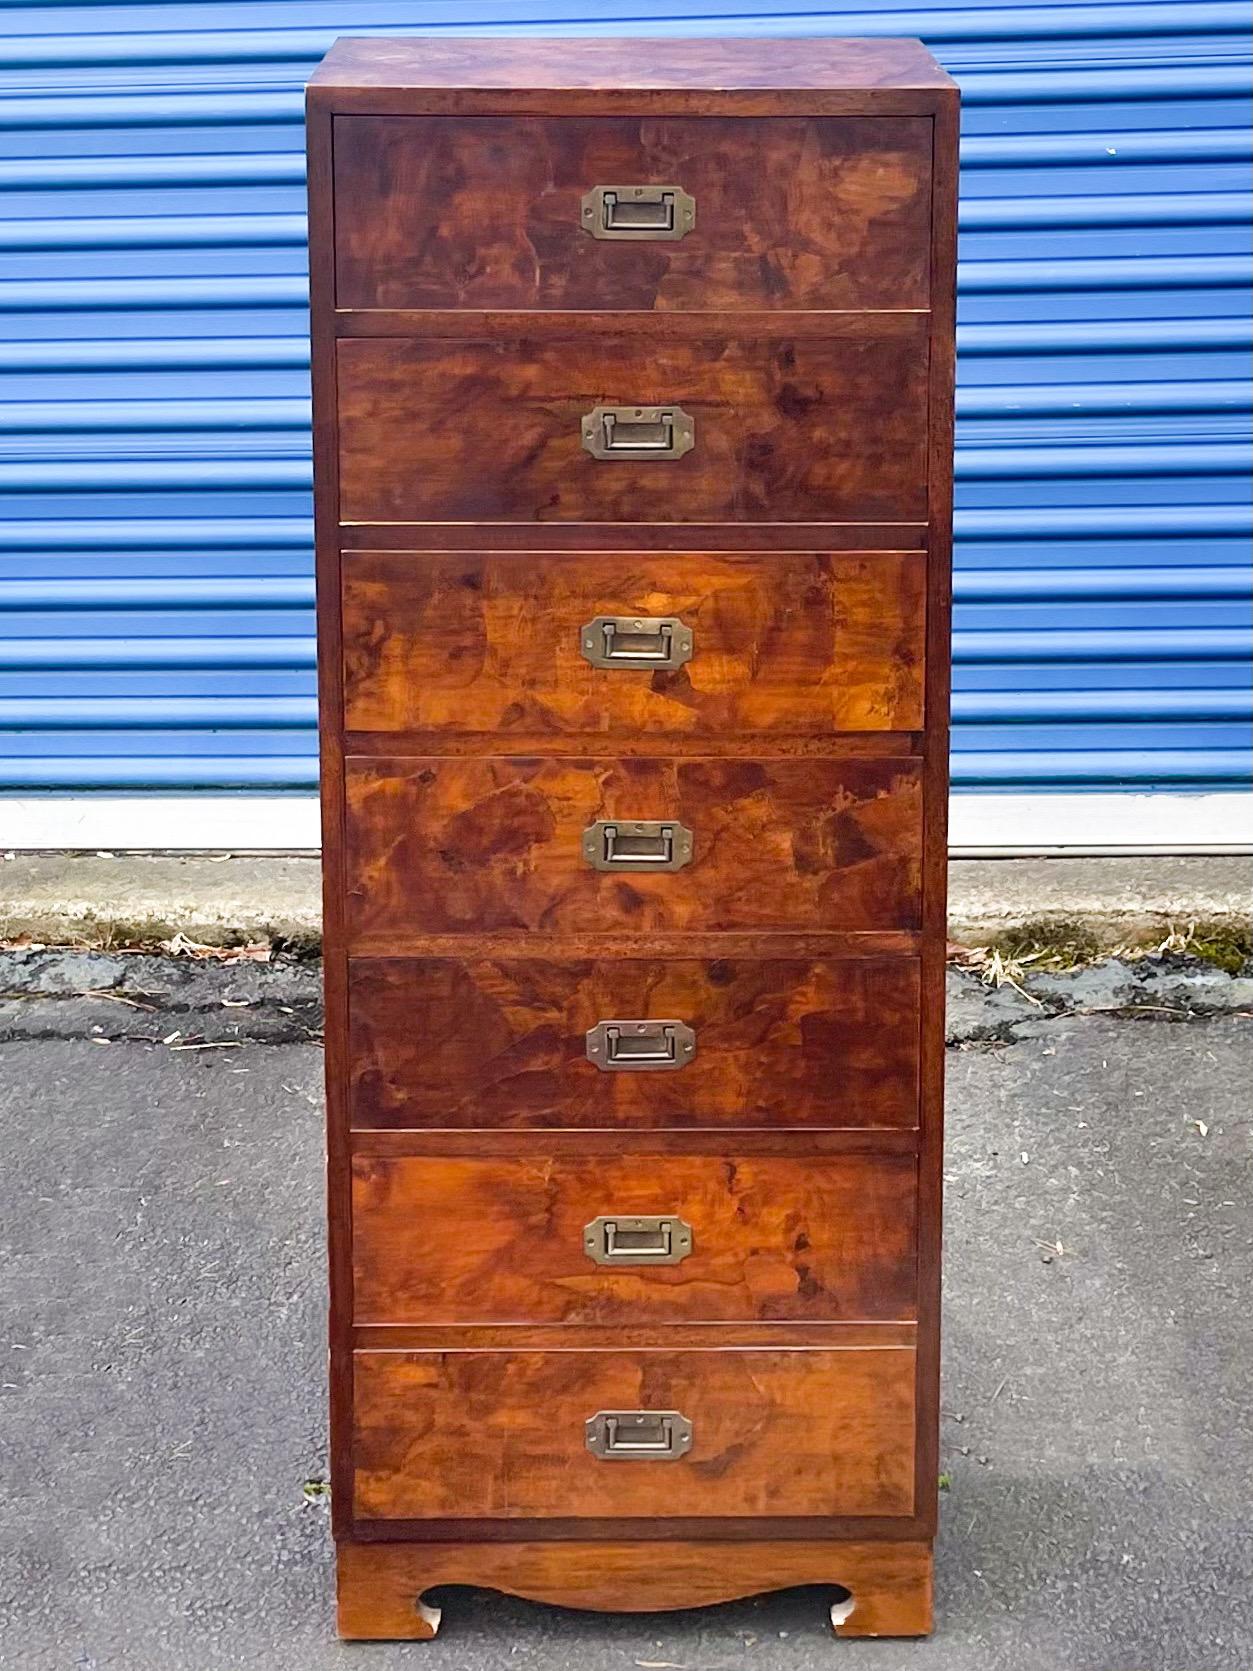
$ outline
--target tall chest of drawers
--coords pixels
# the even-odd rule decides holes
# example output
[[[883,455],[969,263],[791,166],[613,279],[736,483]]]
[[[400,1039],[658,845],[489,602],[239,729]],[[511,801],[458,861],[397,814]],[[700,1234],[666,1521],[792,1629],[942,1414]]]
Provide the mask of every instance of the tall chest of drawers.
[[[343,1635],[430,1637],[439,1619],[423,1592],[462,1582],[585,1608],[645,1610],[696,1605],[795,1584],[830,1583],[840,1635],[926,1633],[936,1510],[956,88],[916,41],[379,39],[338,42],[309,87],[309,141],[326,936],[333,1506]]]

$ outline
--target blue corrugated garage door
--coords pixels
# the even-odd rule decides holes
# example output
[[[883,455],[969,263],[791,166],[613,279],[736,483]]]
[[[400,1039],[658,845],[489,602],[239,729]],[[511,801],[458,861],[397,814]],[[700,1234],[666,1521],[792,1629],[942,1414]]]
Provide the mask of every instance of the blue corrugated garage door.
[[[176,796],[311,790],[315,769],[301,83],[336,33],[501,32],[921,34],[964,89],[954,778],[957,787],[1002,797],[1031,791],[1218,790],[1244,784],[1249,772],[1249,227],[1247,6],[1227,3],[987,4],[858,11],[791,0],[415,0],[348,4],[3,6],[0,191],[0,787],[12,794],[156,790]],[[236,845],[264,843],[242,800]],[[143,802],[134,802],[132,838],[146,842]]]

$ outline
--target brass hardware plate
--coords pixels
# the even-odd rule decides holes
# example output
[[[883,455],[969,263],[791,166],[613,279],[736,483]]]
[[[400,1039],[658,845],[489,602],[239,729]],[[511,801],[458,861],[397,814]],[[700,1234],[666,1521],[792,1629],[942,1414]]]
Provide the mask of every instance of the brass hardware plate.
[[[648,461],[676,460],[690,451],[695,444],[695,430],[693,418],[676,405],[658,406],[599,406],[584,415],[581,421],[582,446],[595,458],[602,460]]]
[[[693,836],[686,827],[674,821],[638,821],[600,820],[585,830],[582,839],[583,856],[590,866],[599,871],[632,872],[649,871],[674,872],[686,866],[693,857]]]
[[[693,631],[676,617],[646,618],[623,616],[600,616],[585,624],[580,633],[580,652],[592,666],[600,668],[646,668],[677,669],[691,660],[694,648]]]
[[[695,227],[696,207],[694,199],[677,185],[606,185],[593,188],[581,200],[580,225],[596,239],[625,241],[677,241]]]
[[[631,1019],[600,1021],[585,1034],[586,1058],[603,1071],[663,1071],[681,1068],[692,1061],[696,1053],[696,1035],[690,1027],[681,1021],[667,1019],[651,1021]]]
[[[678,1411],[600,1411],[585,1423],[586,1447],[593,1455],[606,1460],[677,1460],[688,1452],[693,1442],[692,1423]]]
[[[683,1261],[692,1250],[692,1228],[683,1219],[672,1215],[628,1216],[608,1215],[595,1218],[584,1230],[584,1250],[594,1263],[604,1266],[674,1265]]]

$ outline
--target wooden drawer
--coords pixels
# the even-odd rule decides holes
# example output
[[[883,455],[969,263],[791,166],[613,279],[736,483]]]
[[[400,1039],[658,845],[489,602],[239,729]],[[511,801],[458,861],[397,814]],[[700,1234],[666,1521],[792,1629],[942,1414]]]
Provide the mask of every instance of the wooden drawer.
[[[435,553],[356,551],[343,554],[344,719],[348,730],[557,735],[621,731],[658,735],[799,734],[918,729],[923,723],[923,647],[926,557],[921,553],[650,554],[646,553]],[[642,648],[674,653],[675,632],[691,631],[690,659],[668,668],[628,661],[606,667],[591,664],[585,652],[592,622],[679,622]],[[604,654],[605,628],[591,635],[592,654]]]
[[[929,288],[931,122],[928,118],[750,119],[415,117],[377,115],[337,117],[334,141],[337,306],[361,309],[801,309],[926,308]],[[677,240],[599,240],[584,230],[583,197],[597,185],[678,184],[695,202],[693,229]]]
[[[392,950],[405,935],[505,931],[594,931],[605,936],[680,929],[709,931],[914,929],[918,924],[922,824],[920,768],[912,759],[405,758],[357,759],[346,761],[347,916],[353,951]],[[584,857],[584,837],[595,823],[650,820],[691,831],[694,857],[682,870],[661,873],[597,871]]]
[[[348,966],[351,1124],[362,1128],[622,1128],[629,1131],[699,1127],[914,1128],[918,1122],[919,972],[915,959],[643,959],[567,960],[471,957],[353,959]],[[694,1032],[696,1051],[690,1067],[650,1072],[600,1070],[586,1057],[587,1032],[613,1017],[681,1020]]]
[[[912,1320],[916,1314],[915,1223],[916,1164],[912,1156],[719,1157],[706,1155],[632,1155],[581,1157],[528,1150],[524,1158],[356,1155],[353,1162],[354,1319],[357,1324],[624,1324],[693,1322]],[[635,1238],[679,1262],[646,1264],[629,1244],[631,1221],[650,1215],[660,1223],[634,1227]],[[690,1252],[677,1240],[690,1233]]]
[[[338,343],[341,521],[398,522],[919,522],[927,517],[927,315],[899,313],[833,318],[821,337],[744,338],[724,333],[659,343],[642,334],[613,335],[610,322],[593,336],[509,338],[351,339]],[[597,458],[584,448],[584,420],[596,407],[678,405],[694,422],[694,445],[683,457],[667,460]]]
[[[914,1505],[914,1352],[906,1347],[784,1350],[360,1351],[355,1354],[354,1504],[358,1519],[588,1517],[909,1515]],[[601,1412],[676,1411],[692,1423],[691,1445],[679,1460],[605,1460],[588,1451],[584,1423]]]

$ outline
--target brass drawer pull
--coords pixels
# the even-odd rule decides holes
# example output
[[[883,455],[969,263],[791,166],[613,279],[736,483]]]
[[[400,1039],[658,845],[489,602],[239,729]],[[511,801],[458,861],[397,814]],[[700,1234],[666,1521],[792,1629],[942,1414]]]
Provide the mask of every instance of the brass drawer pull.
[[[600,668],[658,668],[670,670],[683,666],[692,659],[694,640],[692,630],[677,618],[637,618],[622,616],[598,616],[585,625],[580,632],[580,652],[592,666]]]
[[[580,224],[596,239],[628,241],[635,240],[672,241],[680,239],[695,227],[695,200],[680,187],[673,185],[611,185],[595,187],[582,197]]]
[[[675,460],[685,455],[695,444],[694,420],[678,406],[598,406],[581,419],[582,445],[594,458],[633,461]]]
[[[676,1411],[601,1411],[585,1423],[586,1445],[593,1455],[606,1460],[675,1460],[684,1455],[692,1446],[692,1423]]]
[[[603,1071],[653,1071],[678,1069],[690,1063],[696,1054],[696,1037],[692,1029],[681,1021],[667,1019],[654,1021],[634,1020],[606,1020],[598,1023],[586,1033],[586,1053],[588,1060]]]
[[[683,1261],[692,1250],[692,1228],[683,1219],[672,1215],[633,1217],[614,1215],[595,1218],[584,1230],[584,1248],[589,1258],[598,1265],[674,1265]]]
[[[637,821],[599,820],[583,832],[582,845],[584,859],[595,869],[603,871],[678,871],[691,861],[693,850],[692,833],[681,824],[671,821]]]

